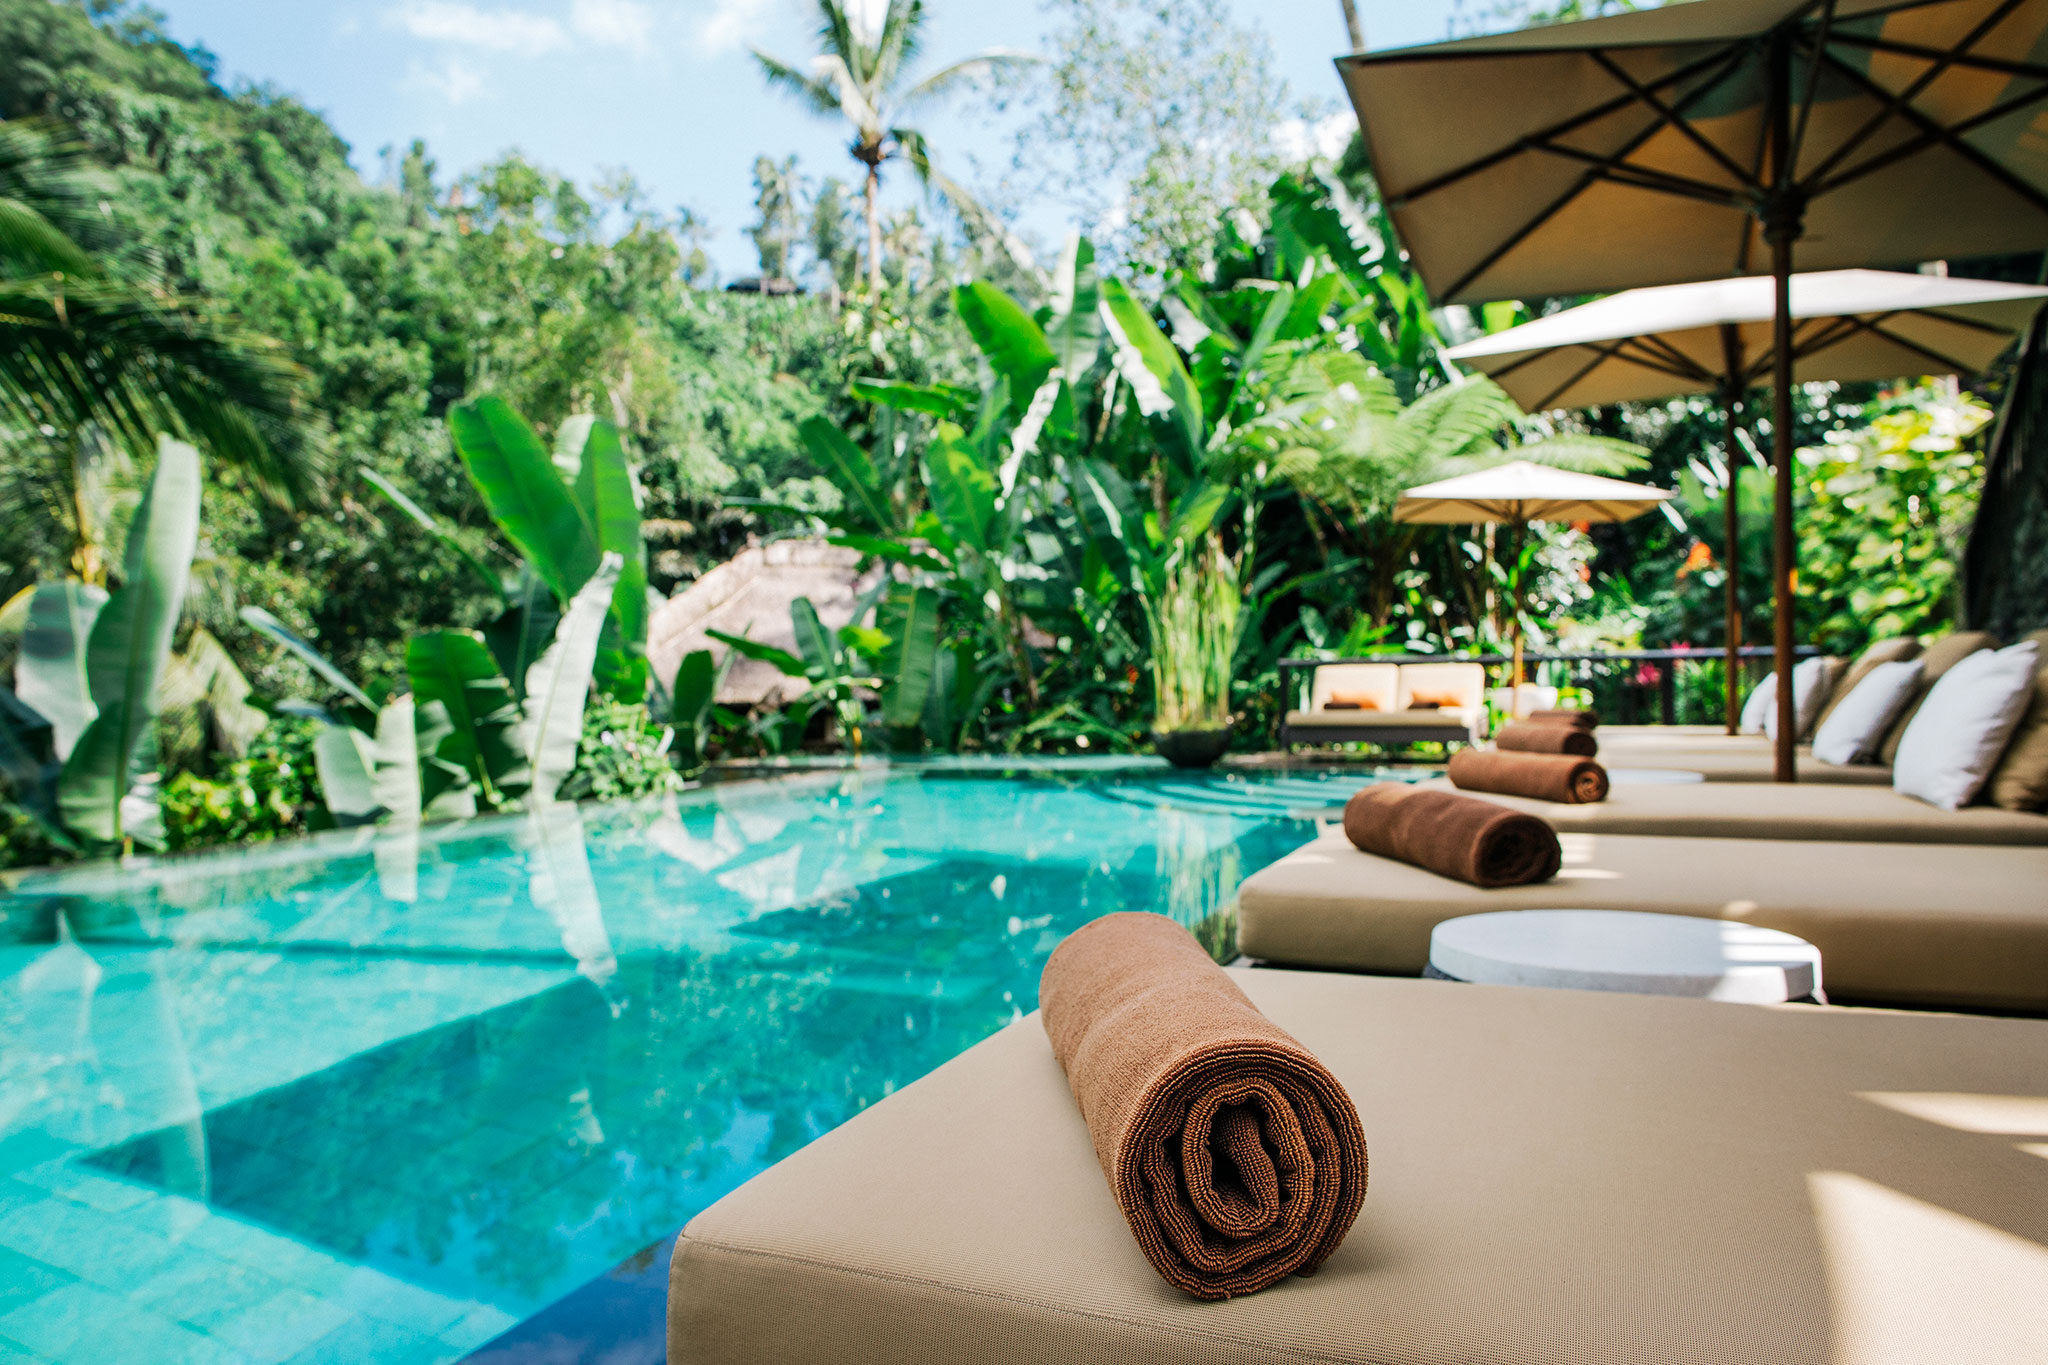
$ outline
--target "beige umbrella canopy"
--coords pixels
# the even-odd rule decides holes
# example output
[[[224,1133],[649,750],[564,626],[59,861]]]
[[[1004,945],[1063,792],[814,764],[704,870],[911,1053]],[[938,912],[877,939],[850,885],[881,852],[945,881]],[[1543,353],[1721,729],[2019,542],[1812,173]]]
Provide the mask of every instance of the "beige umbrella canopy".
[[[1529,522],[1617,522],[1632,519],[1671,499],[1672,493],[1655,488],[1518,460],[1411,489],[1401,495],[1394,510],[1395,521],[1425,524],[1503,523],[1512,526],[1516,572],[1512,626],[1512,683],[1516,703],[1523,674],[1522,624],[1523,594],[1519,563],[1522,532]]]
[[[1774,281],[1766,275],[1632,290],[1478,339],[1448,352],[1449,357],[1492,378],[1529,412],[1705,392],[1720,398],[1727,426],[1725,515],[1726,593],[1726,725],[1734,733],[1738,715],[1740,606],[1735,570],[1738,558],[1734,405],[1746,390],[1768,380],[1773,370]],[[1999,282],[1869,270],[1843,270],[1794,275],[1790,282],[1794,379],[1849,381],[1928,373],[1975,373],[1987,368],[2036,313],[2048,289]]]
[[[1805,265],[1830,269],[2032,250],[2048,245],[2048,137],[2033,124],[2048,107],[2048,0],[1698,0],[1654,10],[1338,60],[1381,190],[1412,261],[1435,297],[1450,302],[1604,291],[1770,271],[1774,279],[1775,641],[1781,677],[1792,661],[1791,392],[1794,355],[1789,291],[1796,247]],[[1792,689],[1779,688],[1778,777],[1794,778]]]

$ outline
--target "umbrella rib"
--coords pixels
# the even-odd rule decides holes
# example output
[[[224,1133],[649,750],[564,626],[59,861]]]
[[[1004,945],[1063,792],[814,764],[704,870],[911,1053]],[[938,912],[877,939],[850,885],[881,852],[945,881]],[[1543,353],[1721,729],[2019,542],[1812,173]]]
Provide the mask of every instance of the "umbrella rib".
[[[1810,179],[1816,183],[1823,182],[1831,170],[1860,146],[1900,109],[1907,106],[1932,83],[1945,73],[1980,39],[2014,10],[2023,0],[2005,0],[1982,20],[1950,50],[1931,60],[1923,73],[1905,87],[1889,96],[1878,111],[1839,146],[1811,173]]]
[[[1593,358],[1561,384],[1545,395],[1541,401],[1534,406],[1533,411],[1546,411],[1555,406],[1558,398],[1583,379],[1606,360],[1612,358],[1619,349],[1618,345],[1611,349],[1591,348],[1595,352]]]
[[[1830,41],[1836,44],[1935,61],[1949,60],[1949,64],[2011,76],[2048,80],[2048,65],[2017,61],[1971,53],[1949,53],[1939,49],[1875,37],[1844,32],[1835,34]]]
[[[1760,188],[1725,152],[1702,134],[1683,116],[1670,108],[1651,90],[1633,78],[1603,50],[1595,49],[1590,53],[1596,63],[1644,103],[1660,114],[1671,126],[1709,156],[1739,182],[1754,188]]]
[[[1527,150],[1532,143],[1565,135],[1638,102],[1633,95],[1624,94],[1515,141],[1474,161],[1429,179],[1388,200],[1389,208],[1404,207],[1418,199],[1492,167]],[[1650,84],[1652,89],[1680,82],[1719,62],[1733,66],[1739,58],[1739,49],[1728,47],[1716,51]],[[1727,77],[1727,72],[1706,83],[1708,89]]]
[[[1588,171],[1570,188],[1514,233],[1499,244],[1444,292],[1443,298],[1452,299],[1562,210],[1600,177],[1600,170],[1595,168]],[[1722,74],[1701,84],[1674,107],[1680,108],[1702,97],[1735,71],[1739,64],[1740,50],[1730,48],[1720,55],[1727,57]],[[1659,118],[1640,131],[1612,154],[1610,161],[1618,161],[1633,153],[1664,125]],[[1624,97],[1618,107],[1624,107],[1633,101],[1633,97]]]
[[[1821,55],[1825,50],[1836,11],[1836,0],[1826,0],[1820,10],[1820,19],[1800,105],[1798,119],[1790,140],[1785,167],[1776,169],[1789,183],[1797,181],[1796,169],[1814,104],[1822,62]]]
[[[2048,214],[2048,196],[1960,138],[1961,133],[1981,123],[2048,97],[2048,84],[2030,95],[2006,102],[1958,124],[1944,127],[1911,107],[1901,107],[1898,114],[1921,129],[1921,137],[1871,159],[1815,188],[1815,193],[1833,189],[1940,142],[2043,212]],[[1882,96],[1883,89],[1846,63],[1830,54],[1828,63],[1868,91]]]
[[[1681,377],[1703,382],[1713,382],[1717,376],[1679,349],[1666,338],[1656,334],[1644,334],[1631,339],[1665,361],[1663,365],[1655,365],[1648,361],[1638,361]]]
[[[1883,319],[1874,319],[1863,325],[1866,329],[1904,348],[1914,352],[1932,361],[1939,367],[1937,372],[1967,375],[1975,372],[1973,368],[1952,357],[1900,335],[1882,325]]]
[[[1546,141],[1533,145],[1535,149],[1570,160],[1579,161],[1593,166],[1597,178],[1711,203],[1717,206],[1746,208],[1750,196],[1697,180],[1648,168],[1623,164],[1610,157]]]

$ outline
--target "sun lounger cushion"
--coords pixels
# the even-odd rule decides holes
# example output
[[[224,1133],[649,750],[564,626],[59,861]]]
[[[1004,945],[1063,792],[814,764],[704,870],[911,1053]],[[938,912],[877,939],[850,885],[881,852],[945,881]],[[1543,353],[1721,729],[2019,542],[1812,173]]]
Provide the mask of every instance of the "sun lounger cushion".
[[[1795,720],[1798,727],[1798,736],[1802,741],[1811,733],[1820,711],[1846,667],[1845,660],[1826,656],[1807,659],[1796,665],[1793,674]],[[1763,718],[1763,730],[1766,737],[1775,739],[1777,731],[1777,709],[1775,703],[1767,709]]]
[[[1981,652],[1956,665],[1932,689],[1900,744],[1894,765],[1894,790],[1952,812],[1976,799],[2030,705],[2039,652],[2031,640],[2001,650]]]
[[[1872,670],[1881,664],[1916,659],[1922,651],[1920,643],[1912,637],[1894,637],[1875,642],[1869,646],[1853,661],[1816,719],[1816,731]]]
[[[1776,700],[1777,674],[1774,670],[1765,674],[1746,699],[1739,716],[1739,731],[1744,734],[1764,734],[1767,715],[1775,709]]]
[[[2009,810],[2039,811],[2048,805],[2048,665],[2037,671],[2029,707],[1990,780],[1989,798],[1993,804]],[[2045,638],[2035,641],[2048,653],[2048,632],[2036,633]]]
[[[1617,784],[1599,805],[1561,805],[1493,794],[1473,795],[1540,815],[1561,832],[1623,833],[1766,840],[1831,840],[1890,843],[2048,846],[2048,816],[1979,806],[1948,812],[1883,787],[1835,784],[1743,784],[1710,782],[1697,784]],[[1447,779],[1433,779],[1422,786],[1451,789]]]
[[[1835,765],[1850,765],[1873,758],[1892,720],[1915,694],[1921,670],[1917,661],[1903,660],[1883,663],[1870,670],[1855,684],[1855,691],[1816,724],[1813,748],[1816,759]]]
[[[1769,783],[1775,781],[1775,754],[1760,737],[1719,735],[1720,745],[1705,746],[1683,740],[1664,750],[1645,744],[1603,750],[1602,756],[1612,773],[1623,773],[1632,768],[1670,769],[1700,773],[1708,783]],[[1834,765],[1814,761],[1809,751],[1801,750],[1797,769],[1801,784],[1891,786],[1891,769],[1873,764]]]
[[[1323,1057],[1357,1102],[1372,1147],[1372,1183],[1354,1233],[1316,1276],[1222,1303],[1193,1302],[1155,1277],[1126,1231],[1037,1018],[1023,1019],[796,1153],[694,1218],[677,1245],[671,1272],[669,1360],[675,1365],[1034,1365],[1051,1361],[1124,1365],[1646,1365],[2038,1364],[2048,1351],[2048,1163],[2021,1146],[2048,1138],[2038,1113],[2048,1022],[1708,1002],[1253,970],[1234,974],[1258,1007]]]
[[[1879,761],[1888,767],[1893,764],[1903,735],[1934,686],[1946,672],[1971,654],[1999,647],[1997,636],[1981,631],[1959,631],[1939,639],[1929,645],[1919,657],[1922,665],[1921,682],[1915,698],[1893,723],[1879,750]]]
[[[1545,908],[1631,909],[1740,920],[1795,934],[1820,947],[1829,994],[1882,1003],[2045,1010],[2048,1000],[2048,850],[1566,834],[1562,872],[1551,882],[1485,891],[1359,851],[1338,835],[1325,835],[1245,880],[1240,891],[1240,947],[1253,958],[1317,967],[1415,974],[1426,966],[1431,929],[1444,919],[1482,911]]]

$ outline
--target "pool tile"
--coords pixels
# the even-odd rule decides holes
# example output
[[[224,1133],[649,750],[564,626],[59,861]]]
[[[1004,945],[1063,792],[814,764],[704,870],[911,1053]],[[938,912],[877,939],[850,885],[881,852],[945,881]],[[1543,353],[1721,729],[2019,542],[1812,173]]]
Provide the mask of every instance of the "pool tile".
[[[49,1163],[17,1172],[13,1178],[104,1213],[119,1213],[160,1197],[159,1192],[144,1186],[81,1170],[67,1161]]]
[[[75,1282],[76,1277],[54,1266],[10,1250],[0,1249],[0,1315],[5,1313],[47,1293]]]
[[[287,1359],[310,1347],[350,1321],[350,1312],[338,1305],[294,1289],[279,1287],[275,1292],[233,1312],[211,1315],[203,1327],[207,1335],[244,1352],[253,1360],[272,1361]]]
[[[345,1323],[284,1360],[284,1365],[363,1365],[370,1361],[380,1365],[421,1365],[449,1360],[457,1353],[435,1337],[374,1318],[350,1317]]]
[[[47,1294],[0,1317],[0,1337],[57,1362],[102,1365],[109,1360],[106,1344],[118,1341],[123,1358],[159,1365],[246,1365],[247,1356],[160,1315],[138,1308],[122,1296],[89,1284],[72,1284]]]

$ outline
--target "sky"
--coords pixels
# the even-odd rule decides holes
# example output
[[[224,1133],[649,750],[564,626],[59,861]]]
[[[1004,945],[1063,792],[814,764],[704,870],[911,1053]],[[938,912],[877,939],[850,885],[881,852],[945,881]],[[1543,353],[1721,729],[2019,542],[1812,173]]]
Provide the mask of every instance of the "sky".
[[[752,45],[799,63],[812,53],[815,7],[811,0],[153,0],[177,41],[213,51],[223,84],[268,84],[322,112],[350,145],[357,168],[373,180],[389,173],[380,152],[424,138],[446,181],[513,149],[586,185],[610,168],[630,169],[663,211],[686,205],[711,222],[711,253],[725,279],[752,272],[757,260],[742,231],[752,215],[755,156],[796,154],[806,176],[853,172],[840,128],[765,87],[746,50]],[[1229,0],[1240,22],[1264,30],[1294,105],[1341,112],[1341,91],[1330,58],[1348,47],[1339,0]],[[930,0],[925,69],[994,46],[1037,51],[1049,21],[1036,0]],[[1010,157],[1012,125],[998,115],[942,106],[921,119],[947,169],[971,186],[993,180]],[[1371,45],[1379,49],[1445,36],[1457,0],[1359,0]],[[1043,214],[1023,224],[1030,235],[1054,241],[1067,226]],[[915,192],[900,184],[893,197],[908,203]]]

